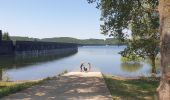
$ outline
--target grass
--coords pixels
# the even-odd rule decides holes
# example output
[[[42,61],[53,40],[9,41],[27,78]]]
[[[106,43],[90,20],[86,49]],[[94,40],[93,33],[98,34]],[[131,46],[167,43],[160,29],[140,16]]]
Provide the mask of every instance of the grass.
[[[61,73],[57,75],[60,76],[61,76],[69,72],[66,70],[65,70]]]
[[[104,78],[108,88],[109,89],[111,94],[113,98],[113,100],[157,100],[156,97],[157,99],[156,88],[158,87],[159,83],[159,78],[155,79],[156,78],[147,78],[143,77],[138,79],[125,79],[119,78],[112,76],[108,76],[104,75]]]
[[[0,98],[1,98],[10,94],[15,93],[22,90],[30,87],[37,84],[43,82],[41,81],[36,81],[32,82],[27,82],[23,83],[11,82],[0,82]]]
[[[57,76],[53,76],[55,77],[48,77],[42,80],[33,81],[21,83],[17,82],[6,82],[0,81],[0,98],[1,98],[10,94],[18,92],[22,90],[26,89],[35,85],[37,85],[45,81],[47,81],[52,79]],[[61,73],[57,75],[60,76],[61,76],[68,72],[67,70],[66,70]]]

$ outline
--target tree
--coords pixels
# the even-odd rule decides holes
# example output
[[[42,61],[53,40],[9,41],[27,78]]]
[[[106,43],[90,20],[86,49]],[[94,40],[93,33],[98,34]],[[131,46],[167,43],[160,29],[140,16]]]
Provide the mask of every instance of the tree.
[[[170,49],[169,51],[170,45],[170,30],[169,32],[170,28],[170,0],[159,0],[159,6],[158,10],[159,8],[160,20],[160,32],[161,54],[161,64],[162,70],[161,81],[159,87],[158,86],[159,98],[161,100],[170,100],[170,62],[169,64],[170,58]]]
[[[135,19],[135,18],[138,19],[138,15],[137,17],[136,14],[136,13],[141,14],[139,13],[144,14],[141,12],[139,12],[142,7],[142,2],[147,2],[151,4],[151,7],[155,7],[155,9],[147,9],[143,11],[157,11],[157,9],[156,5],[158,4],[158,0],[88,0],[89,3],[97,2],[97,6],[101,11],[102,13],[101,18],[104,23],[105,24],[101,25],[103,33],[111,34],[112,35],[113,34],[119,38],[124,38],[125,34],[122,33],[122,30],[128,28],[129,23]],[[160,25],[160,29],[159,34],[160,32],[160,42],[161,46],[160,50],[161,52],[161,70],[162,72],[160,85],[158,89],[159,93],[159,99],[162,100],[170,100],[170,62],[169,64],[170,58],[170,51],[169,53],[170,44],[169,46],[170,40],[170,5],[170,0],[159,0],[159,9],[158,7],[159,13]],[[139,22],[138,20],[136,21]]]
[[[148,59],[148,57],[151,61],[152,69],[152,73],[156,73],[156,68],[155,63],[156,57],[159,52],[159,37],[157,36],[154,37],[156,38],[151,37],[146,39],[141,38],[139,39],[133,39],[129,41],[129,45],[125,49],[124,51],[120,52],[123,57],[126,57],[132,59],[136,57],[141,57],[145,59]]]
[[[100,0],[97,1],[98,6],[102,12],[101,19],[104,23],[101,27],[103,35],[104,34],[108,34],[112,36],[116,37],[122,40],[126,39],[127,35],[123,31],[123,30],[128,29],[132,30],[132,38],[133,39],[129,40],[129,44],[126,49],[122,52],[121,53],[122,56],[127,57],[131,55],[134,55],[145,58],[149,58],[152,62],[152,73],[156,73],[155,62],[156,57],[159,52],[159,35],[158,31],[159,25],[159,15],[157,10],[156,9],[158,5],[158,1],[156,0]],[[89,0],[89,3],[91,3],[95,0]]]
[[[129,42],[129,44],[127,48],[121,53],[123,56],[134,55],[145,58],[149,58],[151,60],[152,64],[152,73],[156,73],[155,61],[156,57],[159,52],[159,40],[160,36],[158,32],[159,22],[159,16],[157,11],[155,10],[149,10],[152,9],[156,9],[157,5],[158,6],[157,2],[154,2],[154,4],[150,2],[149,1],[149,0],[144,1],[146,2],[141,2],[141,7],[137,9],[138,13],[136,13],[132,21],[131,22],[132,38]]]
[[[3,40],[11,40],[8,32],[4,32],[3,36],[2,37]]]

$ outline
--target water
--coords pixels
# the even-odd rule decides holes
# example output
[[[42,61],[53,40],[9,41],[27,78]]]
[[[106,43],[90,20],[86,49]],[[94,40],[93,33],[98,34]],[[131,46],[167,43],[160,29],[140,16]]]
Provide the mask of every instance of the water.
[[[44,78],[49,76],[53,76],[60,73],[65,70],[72,71],[79,71],[79,69],[81,62],[90,62],[94,71],[101,71],[102,73],[107,74],[122,76],[129,77],[134,77],[144,75],[149,75],[151,70],[151,67],[149,63],[143,62],[140,64],[132,64],[134,65],[126,64],[121,62],[121,55],[117,53],[121,51],[126,47],[124,46],[119,46],[121,47],[115,46],[85,46],[83,47],[79,47],[78,53],[71,55],[64,56],[58,57],[54,56],[30,58],[29,57],[25,58],[20,58],[6,57],[0,58],[0,62],[1,68],[3,65],[3,75],[4,77],[8,77],[12,80],[28,80]]]

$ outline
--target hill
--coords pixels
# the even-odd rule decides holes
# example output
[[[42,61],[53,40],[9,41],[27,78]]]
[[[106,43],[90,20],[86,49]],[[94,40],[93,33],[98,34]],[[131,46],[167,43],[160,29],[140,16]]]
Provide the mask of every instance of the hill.
[[[37,41],[52,42],[62,42],[71,43],[75,43],[81,45],[123,45],[127,43],[123,43],[118,40],[114,38],[107,38],[106,40],[102,39],[79,39],[68,37],[62,37],[46,38],[41,39],[35,38],[24,37],[16,36],[11,36],[11,38],[10,36],[11,40],[16,41]]]

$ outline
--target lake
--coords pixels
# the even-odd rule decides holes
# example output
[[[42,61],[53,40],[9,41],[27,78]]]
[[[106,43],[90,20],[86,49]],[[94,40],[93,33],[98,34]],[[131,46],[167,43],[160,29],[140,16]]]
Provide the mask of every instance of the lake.
[[[38,57],[34,58],[30,57],[19,58],[13,57],[6,57],[0,58],[0,66],[3,67],[3,77],[7,77],[11,80],[27,80],[38,79],[56,75],[64,71],[64,70],[73,71],[79,71],[81,62],[90,62],[94,71],[100,71],[105,74],[109,74],[113,75],[129,77],[135,77],[143,75],[150,75],[151,67],[150,63],[142,62],[139,64],[134,64],[132,65],[123,63],[121,60],[121,55],[117,54],[126,47],[124,46],[84,46],[78,48],[78,52],[75,54],[65,56],[55,57],[57,56]]]

